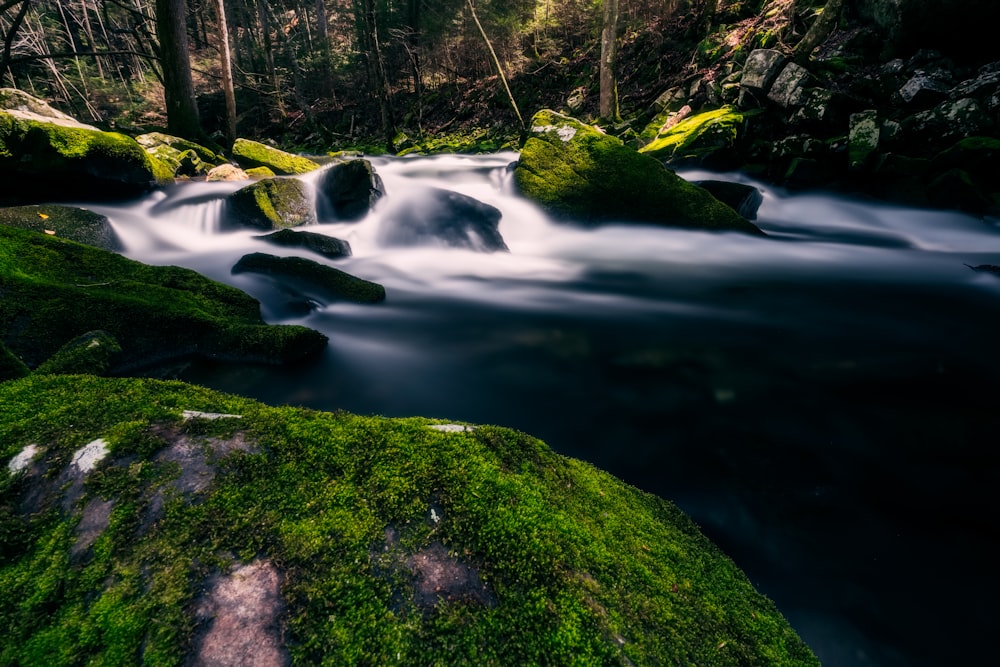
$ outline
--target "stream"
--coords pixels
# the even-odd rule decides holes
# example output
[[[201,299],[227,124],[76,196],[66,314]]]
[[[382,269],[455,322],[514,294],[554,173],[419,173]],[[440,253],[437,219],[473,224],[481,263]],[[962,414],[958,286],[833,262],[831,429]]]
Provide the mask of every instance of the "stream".
[[[321,359],[294,368],[195,364],[180,379],[278,404],[392,416],[416,415],[507,426],[533,434],[562,454],[582,458],[682,507],[778,606],[826,666],[928,666],[993,662],[996,599],[1000,596],[1000,392],[1000,276],[969,267],[1000,264],[1000,225],[959,214],[903,208],[827,194],[793,194],[755,183],[765,194],[757,222],[768,237],[610,224],[593,230],[557,224],[511,191],[508,155],[372,159],[388,194],[365,220],[350,224],[325,219],[307,229],[350,241],[354,256],[332,263],[308,252],[266,245],[251,231],[218,232],[223,196],[243,184],[182,183],[129,204],[85,206],[109,216],[130,257],[150,264],[186,266],[255,295],[268,322],[300,324],[323,331],[331,340]],[[379,244],[380,212],[428,185],[454,190],[499,208],[508,253],[481,253],[435,245],[385,248]],[[309,257],[386,286],[388,299],[380,305],[330,303],[266,276],[229,271],[248,251]],[[688,173],[684,177],[750,181],[738,174]]]

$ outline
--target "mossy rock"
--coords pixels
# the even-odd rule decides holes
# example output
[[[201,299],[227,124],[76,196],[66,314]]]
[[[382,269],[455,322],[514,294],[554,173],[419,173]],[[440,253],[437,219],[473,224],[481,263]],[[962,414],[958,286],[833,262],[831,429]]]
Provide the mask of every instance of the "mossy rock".
[[[72,339],[89,331],[104,330],[120,343],[122,350],[109,372],[120,373],[149,369],[178,359],[199,356],[222,360],[279,364],[293,362],[319,352],[326,347],[326,336],[304,327],[264,325],[256,299],[184,268],[147,266],[115,254],[43,234],[0,226],[0,339],[30,367],[36,367]]]
[[[53,204],[43,204],[4,208],[0,210],[0,224],[39,232],[89,245],[106,250],[117,251],[122,249],[121,243],[107,217],[85,209]]]
[[[0,339],[0,382],[4,382],[8,380],[15,379],[28,375],[31,371],[17,355],[15,355]]]
[[[242,168],[268,167],[277,175],[291,175],[307,173],[319,168],[319,164],[306,158],[288,153],[261,143],[241,138],[236,140],[232,148],[232,154]]]
[[[97,131],[96,127],[82,123],[76,119],[52,107],[45,101],[18,89],[10,88],[0,88],[0,109],[16,117],[27,120],[34,120],[46,122],[52,122],[69,126],[87,128]]]
[[[350,245],[347,241],[316,233],[284,229],[269,234],[255,237],[267,243],[283,247],[289,247],[302,248],[316,253],[329,259],[338,259],[351,256],[352,252]]]
[[[66,344],[51,357],[40,365],[35,372],[41,374],[78,374],[103,375],[110,369],[114,358],[122,349],[113,336],[103,331],[92,331],[84,334]]]
[[[536,202],[554,217],[592,223],[607,221],[637,222],[714,230],[729,230],[760,234],[760,230],[703,189],[689,183],[669,171],[657,160],[627,147],[620,141],[574,119],[551,111],[540,111],[531,121],[531,135],[524,144],[515,172],[515,181],[522,194]]]
[[[660,160],[670,162],[701,163],[720,152],[733,148],[744,123],[744,114],[733,107],[726,106],[721,108],[696,114],[688,117],[658,135],[639,151]]]
[[[151,159],[135,140],[122,134],[20,119],[0,111],[0,178],[4,183],[5,196],[11,196],[15,201],[85,199],[91,200],[139,195],[152,187],[157,177]]]
[[[245,226],[267,229],[282,229],[316,222],[314,197],[308,184],[300,180],[292,178],[266,178],[249,185],[230,195],[227,199],[228,205],[226,224]]]
[[[274,407],[180,383],[84,376],[35,376],[0,384],[0,530],[6,536],[0,568],[0,664],[210,664],[218,649],[276,664],[495,664],[812,666],[820,664],[770,601],[757,593],[744,575],[674,505],[629,486],[584,462],[554,454],[543,442],[513,430]]]
[[[178,137],[159,132],[146,133],[136,137],[136,141],[147,150],[160,146],[166,146],[173,149],[179,153],[191,152],[202,163],[207,166],[206,171],[210,168],[227,162],[226,158],[214,150],[197,143]]]
[[[252,178],[270,178],[277,175],[268,167],[256,167],[247,169],[245,173]]]
[[[366,216],[378,200],[385,194],[383,182],[369,160],[353,159],[335,164],[325,169],[317,179],[317,188],[323,197],[324,205],[329,207],[329,215],[339,221],[356,221]]]
[[[340,270],[300,257],[279,257],[263,253],[252,253],[242,257],[232,269],[233,274],[248,272],[266,274],[299,281],[307,286],[321,291],[325,297],[337,300],[345,300],[360,303],[376,303],[384,301],[386,297],[385,289],[382,285],[359,278]]]

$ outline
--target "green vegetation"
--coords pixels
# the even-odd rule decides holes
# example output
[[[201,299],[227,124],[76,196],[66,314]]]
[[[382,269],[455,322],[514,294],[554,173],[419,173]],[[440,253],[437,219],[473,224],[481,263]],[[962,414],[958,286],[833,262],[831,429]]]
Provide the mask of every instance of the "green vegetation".
[[[111,367],[114,356],[122,351],[116,339],[103,331],[94,331],[83,334],[65,345],[37,368],[35,372],[41,374],[61,374],[65,375],[76,374],[104,375]]]
[[[549,111],[541,111],[531,121],[532,133],[522,148],[520,160],[515,171],[515,181],[523,194],[537,202],[553,215],[597,222],[604,220],[641,222],[717,230],[732,230],[760,234],[759,229],[702,189],[688,183],[663,167],[658,161],[622,144],[619,140],[571,118]]]
[[[23,377],[30,373],[30,369],[24,364],[22,360],[18,357],[0,340],[0,382]],[[0,541],[2,541],[2,536],[0,536]]]
[[[493,427],[437,431],[424,419],[387,419],[272,407],[178,383],[71,376],[37,376],[0,384],[0,464],[36,444],[41,450],[32,469],[13,478],[0,467],[0,529],[9,535],[0,565],[0,664],[38,665],[103,664],[183,665],[197,647],[195,610],[212,576],[256,559],[273,564],[281,574],[288,648],[293,664],[683,664],[797,666],[819,664],[768,600],[673,505],[628,486],[585,463],[559,456],[528,435]],[[66,489],[54,481],[73,469],[71,455],[96,437],[105,439],[111,452],[80,484]],[[446,582],[425,597],[427,581],[418,563],[432,559],[475,582],[463,593]],[[180,443],[207,465],[202,486],[185,485],[185,465],[170,457]],[[112,504],[101,531],[87,537],[82,517],[104,502]],[[183,409],[230,413],[242,418],[181,420]],[[44,490],[28,499],[26,480]]]
[[[263,325],[257,301],[236,289],[215,282],[184,268],[146,266],[115,254],[46,235],[0,226],[0,319],[0,339],[30,367],[38,366],[67,342],[89,331],[104,330],[122,345],[117,369],[153,366],[178,357],[199,355],[222,359],[286,364],[324,349],[326,338],[317,332],[301,327]]]
[[[289,175],[306,173],[318,169],[320,165],[306,158],[294,155],[266,145],[261,143],[245,139],[237,139],[232,148],[232,154],[243,168],[266,167],[276,174],[281,175]]]

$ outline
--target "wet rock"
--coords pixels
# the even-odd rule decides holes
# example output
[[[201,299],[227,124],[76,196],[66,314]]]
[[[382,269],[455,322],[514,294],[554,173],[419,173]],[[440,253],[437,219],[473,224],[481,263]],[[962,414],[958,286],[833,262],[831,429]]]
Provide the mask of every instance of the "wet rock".
[[[196,143],[177,137],[157,132],[137,136],[136,140],[150,156],[159,160],[168,166],[175,177],[186,176],[197,176],[206,174],[214,167],[226,162],[224,158],[213,151]]]
[[[314,223],[316,220],[313,197],[310,191],[310,186],[301,180],[290,178],[271,178],[261,180],[245,187],[230,195],[227,199],[228,207],[223,226],[244,226],[268,229],[279,229]]]
[[[697,185],[709,191],[713,196],[733,209],[743,217],[749,220],[756,220],[757,212],[763,201],[763,196],[759,189],[750,185],[727,181],[705,180],[693,182]]]
[[[684,181],[666,169],[654,158],[624,146],[622,142],[576,120],[551,111],[541,111],[532,118],[530,135],[524,145],[514,176],[519,191],[557,218],[568,218],[594,224],[606,221],[645,222],[673,226],[761,233],[757,228],[702,189]]]
[[[340,239],[312,232],[296,231],[289,229],[283,229],[270,234],[256,237],[270,244],[285,247],[294,247],[306,249],[330,259],[338,259],[351,256],[351,248],[349,243]]]
[[[43,204],[4,208],[0,210],[0,224],[38,232],[111,251],[120,251],[123,247],[107,217],[85,209],[53,204]]]
[[[266,145],[258,142],[240,138],[235,141],[232,148],[232,154],[242,168],[266,167],[279,175],[290,175],[307,173],[321,167],[316,162]]]
[[[745,63],[741,80],[741,87],[750,91],[766,93],[770,88],[775,79],[781,71],[786,59],[780,51],[771,49],[756,49],[750,53]]]
[[[312,288],[327,298],[362,303],[377,303],[385,300],[386,296],[384,287],[380,285],[351,275],[343,271],[301,257],[279,257],[262,253],[254,253],[243,256],[232,269],[233,274],[248,272],[270,275],[301,282],[306,288]]]
[[[798,157],[791,161],[784,175],[784,185],[791,189],[805,189],[818,187],[827,184],[830,180],[833,174],[827,163],[812,158]]]
[[[384,213],[378,234],[379,242],[385,246],[441,245],[484,252],[508,251],[507,247],[498,230],[501,213],[498,209],[467,196],[452,191],[435,188],[428,188],[422,191],[410,193],[405,200],[391,203]]]
[[[325,169],[319,176],[317,183],[318,192],[322,195],[325,205],[320,212],[321,219],[332,218],[339,221],[355,221],[364,217],[385,193],[383,182],[368,160],[358,159],[335,164]]]
[[[744,123],[744,115],[732,107],[724,107],[690,116],[665,129],[639,151],[661,160],[676,163],[691,163],[714,167],[723,167],[734,158],[734,148]]]

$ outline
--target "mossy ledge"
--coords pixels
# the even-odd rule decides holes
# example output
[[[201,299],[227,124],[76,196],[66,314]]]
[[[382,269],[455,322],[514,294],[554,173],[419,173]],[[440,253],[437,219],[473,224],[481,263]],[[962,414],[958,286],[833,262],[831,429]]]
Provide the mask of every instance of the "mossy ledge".
[[[278,364],[296,361],[321,351],[326,345],[326,336],[305,327],[266,325],[261,318],[259,303],[247,294],[180,267],[150,267],[112,253],[62,239],[0,225],[0,339],[32,369],[53,355],[64,344],[85,333],[101,329],[116,339],[122,348],[109,368],[111,374],[132,372],[193,355],[225,360]]]
[[[258,623],[252,644],[275,658],[275,664],[426,664],[723,665],[799,666],[820,664],[778,612],[678,509],[582,462],[554,454],[543,442],[506,428],[437,424],[422,418],[391,419],[273,407],[181,383],[85,376],[33,376],[0,384],[0,545],[0,663],[25,665],[114,664],[180,665],[207,659],[219,642],[239,640],[225,633],[228,612],[216,591],[231,591],[243,580]]]

